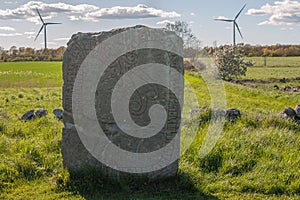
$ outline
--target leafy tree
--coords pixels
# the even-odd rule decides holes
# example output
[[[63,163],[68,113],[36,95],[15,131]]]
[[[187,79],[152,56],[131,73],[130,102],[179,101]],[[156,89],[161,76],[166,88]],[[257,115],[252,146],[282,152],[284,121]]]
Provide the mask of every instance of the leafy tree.
[[[214,54],[214,62],[218,69],[218,74],[222,80],[231,80],[240,76],[244,76],[246,75],[247,67],[253,66],[253,63],[249,61],[245,61],[244,58],[244,54],[242,50],[241,46],[224,45],[226,46],[221,46],[215,49]]]

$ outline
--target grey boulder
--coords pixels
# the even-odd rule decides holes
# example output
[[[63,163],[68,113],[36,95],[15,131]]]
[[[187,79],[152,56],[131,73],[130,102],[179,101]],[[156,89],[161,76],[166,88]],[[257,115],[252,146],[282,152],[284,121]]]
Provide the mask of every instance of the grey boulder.
[[[226,116],[226,112],[223,110],[219,108],[218,107],[215,111],[215,117],[218,119],[222,118]]]
[[[34,110],[30,110],[28,111],[24,114],[23,115],[21,118],[21,120],[26,121],[31,120],[35,118],[35,115]]]
[[[64,110],[60,109],[57,108],[53,110],[54,117],[59,120],[62,120],[63,118],[63,111]]]
[[[300,120],[300,105],[296,105],[295,110],[297,118]]]
[[[228,109],[226,112],[226,119],[228,119],[230,121],[234,121],[241,117],[241,113],[240,110],[239,110],[235,108],[230,108],[232,109]]]
[[[38,118],[40,118],[47,115],[48,113],[48,111],[42,108],[40,109],[39,109],[35,112],[35,116]]]

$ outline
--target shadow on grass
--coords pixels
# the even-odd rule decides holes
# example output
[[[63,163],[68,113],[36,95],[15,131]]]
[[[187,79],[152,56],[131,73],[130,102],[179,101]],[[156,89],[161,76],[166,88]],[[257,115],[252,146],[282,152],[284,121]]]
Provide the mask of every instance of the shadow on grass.
[[[270,84],[274,83],[272,84],[279,83],[286,83],[299,81],[299,78],[269,78],[265,79],[249,79],[233,80],[230,82],[243,85],[252,84]]]
[[[110,179],[101,177],[94,173],[87,173],[79,175],[70,176],[60,189],[66,190],[75,194],[78,194],[88,200],[111,199],[111,200],[128,199],[159,199],[163,200],[168,199],[207,199],[216,200],[217,198],[213,196],[206,194],[195,187],[195,184],[187,174],[183,173],[179,173],[176,177],[162,180],[158,181],[151,181],[143,179],[122,178],[118,181],[113,181]]]

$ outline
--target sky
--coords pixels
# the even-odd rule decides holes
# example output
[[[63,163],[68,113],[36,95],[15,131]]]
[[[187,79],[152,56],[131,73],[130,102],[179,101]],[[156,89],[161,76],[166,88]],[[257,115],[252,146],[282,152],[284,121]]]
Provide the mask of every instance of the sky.
[[[246,6],[237,21],[243,36],[243,40],[238,34],[236,38],[238,43],[267,45],[278,44],[300,44],[300,1],[294,0],[211,0],[207,1],[203,0],[99,0],[74,0],[72,1],[60,0],[28,1],[22,0],[2,0],[0,8],[0,46],[8,50],[11,46],[24,47],[32,47],[40,50],[44,46],[43,31],[39,36],[35,42],[34,40],[42,24],[35,9],[38,8],[45,22],[58,22],[62,25],[51,25],[47,26],[47,39],[49,48],[56,48],[60,46],[67,46],[68,41],[72,35],[78,32],[94,32],[107,31],[116,28],[128,26],[132,26],[140,24],[157,28],[164,27],[166,22],[172,23],[177,20],[188,22],[195,36],[197,36],[204,46],[212,46],[215,42],[219,45],[224,44],[232,44],[232,23],[226,22],[215,21],[216,18],[227,19],[233,19],[245,3]]]

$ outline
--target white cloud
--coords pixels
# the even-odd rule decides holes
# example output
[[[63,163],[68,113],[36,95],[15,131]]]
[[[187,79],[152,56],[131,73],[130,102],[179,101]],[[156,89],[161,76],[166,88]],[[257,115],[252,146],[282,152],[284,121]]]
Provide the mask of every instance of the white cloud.
[[[103,8],[96,11],[93,11],[86,14],[85,15],[82,19],[85,20],[110,19],[120,19],[124,18],[128,19],[143,18],[147,18],[158,17],[167,18],[180,17],[179,13],[173,12],[168,12],[150,7],[147,6],[142,4],[140,4],[134,7],[124,7],[118,6],[110,8]]]
[[[58,38],[54,39],[54,41],[67,41],[71,39],[69,38]]]
[[[172,24],[176,24],[175,23],[174,21],[164,20],[162,21],[160,21],[155,24],[160,25]]]
[[[0,26],[0,30],[7,31],[15,31],[15,28],[7,26],[2,26],[1,28]]]
[[[23,34],[19,33],[0,33],[0,37],[7,37],[20,36]]]
[[[29,21],[38,22],[39,20],[38,16],[36,12],[36,8],[39,9],[44,19],[50,19],[56,16],[61,13],[66,14],[70,20],[98,21],[100,19],[130,19],[141,18],[160,17],[165,18],[180,17],[180,14],[174,12],[169,12],[158,9],[141,4],[133,7],[125,7],[119,6],[108,8],[101,8],[97,6],[86,4],[82,4],[74,5],[63,3],[46,3],[39,1],[30,1],[17,8],[13,9],[5,9],[7,10],[0,9],[0,19],[6,19],[23,20],[25,19]]]
[[[224,16],[219,16],[214,19],[225,20],[230,20],[230,19]]]
[[[195,13],[191,12],[190,14],[191,16],[195,16]]]
[[[28,36],[26,38],[30,39],[35,38],[35,34],[37,33],[33,32],[24,32],[25,33],[23,34]]]
[[[258,9],[249,9],[246,14],[248,15],[257,16],[270,15],[269,19],[258,24],[261,25],[300,25],[300,2],[292,0],[284,0],[282,1],[276,1],[275,0],[274,5],[267,4]]]
[[[79,17],[72,15],[67,17],[72,21],[79,21],[81,19]]]
[[[24,35],[34,35],[36,33],[34,32],[24,32]]]

